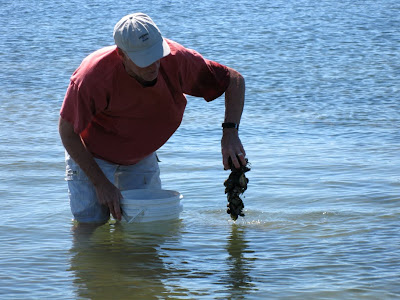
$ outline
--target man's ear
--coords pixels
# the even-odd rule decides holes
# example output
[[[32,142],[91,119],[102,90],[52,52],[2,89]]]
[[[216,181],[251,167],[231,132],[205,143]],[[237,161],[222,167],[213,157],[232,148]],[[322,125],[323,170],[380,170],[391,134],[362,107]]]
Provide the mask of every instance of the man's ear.
[[[118,47],[117,48],[117,53],[120,58],[123,59],[125,58],[125,54],[124,54],[123,50]]]

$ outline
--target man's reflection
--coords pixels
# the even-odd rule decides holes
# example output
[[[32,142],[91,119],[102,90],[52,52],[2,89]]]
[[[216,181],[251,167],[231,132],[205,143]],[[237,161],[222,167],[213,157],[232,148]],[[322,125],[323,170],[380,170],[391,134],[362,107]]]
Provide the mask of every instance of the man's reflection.
[[[227,259],[227,263],[229,268],[228,273],[227,284],[232,298],[245,295],[245,293],[252,289],[254,286],[252,279],[249,273],[252,267],[251,264],[251,260],[244,255],[248,253],[252,252],[248,250],[248,243],[245,239],[244,234],[245,236],[244,228],[236,224],[232,224],[232,228],[231,235],[228,240],[228,243],[226,248],[229,255]]]
[[[158,254],[158,248],[168,237],[177,236],[181,221],[172,222],[160,222],[156,224],[107,224],[99,227],[81,226],[74,226],[73,231],[74,242],[71,251],[70,271],[74,273],[75,278],[74,283],[77,288],[77,298],[100,299],[156,299],[167,292],[162,282],[162,278],[167,278],[169,271],[165,268]]]

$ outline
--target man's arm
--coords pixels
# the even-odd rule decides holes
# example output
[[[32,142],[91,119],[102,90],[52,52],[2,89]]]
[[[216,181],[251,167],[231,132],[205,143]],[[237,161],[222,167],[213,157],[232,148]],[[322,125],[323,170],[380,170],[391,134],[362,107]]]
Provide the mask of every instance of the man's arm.
[[[230,82],[225,94],[225,117],[224,122],[230,122],[238,124],[240,123],[241,116],[243,111],[245,94],[245,81],[241,74],[232,68],[228,68],[230,73]],[[245,156],[246,154],[238,134],[238,130],[234,128],[224,128],[221,142],[221,146],[223,159],[223,164],[225,169],[230,169],[228,161],[230,156],[235,167],[239,168],[240,166],[238,159],[239,157],[241,164],[246,165]]]
[[[114,218],[121,220],[120,200],[122,196],[118,188],[117,188],[109,181],[100,168],[89,151],[88,152],[79,135],[75,133],[72,125],[67,121],[60,117],[59,122],[59,131],[63,145],[71,157],[81,168],[95,187],[98,199],[101,204],[109,207],[110,211]]]

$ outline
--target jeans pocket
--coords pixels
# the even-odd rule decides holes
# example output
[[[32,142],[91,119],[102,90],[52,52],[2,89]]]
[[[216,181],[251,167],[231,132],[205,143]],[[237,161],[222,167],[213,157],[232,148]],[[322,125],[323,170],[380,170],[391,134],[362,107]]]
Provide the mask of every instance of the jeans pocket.
[[[88,180],[88,178],[86,175],[74,161],[70,158],[69,157],[66,161],[66,170],[65,179],[66,181],[77,180]]]

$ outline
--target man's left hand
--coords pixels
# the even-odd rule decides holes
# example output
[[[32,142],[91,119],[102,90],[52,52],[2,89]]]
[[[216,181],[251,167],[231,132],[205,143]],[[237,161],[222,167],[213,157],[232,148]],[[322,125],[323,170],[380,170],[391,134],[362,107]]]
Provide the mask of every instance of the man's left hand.
[[[246,154],[243,146],[239,138],[237,129],[233,128],[226,128],[223,130],[223,134],[221,142],[221,149],[223,160],[224,170],[230,170],[229,161],[229,156],[231,159],[233,164],[236,168],[240,168],[240,164],[246,165],[246,161],[245,158]]]

